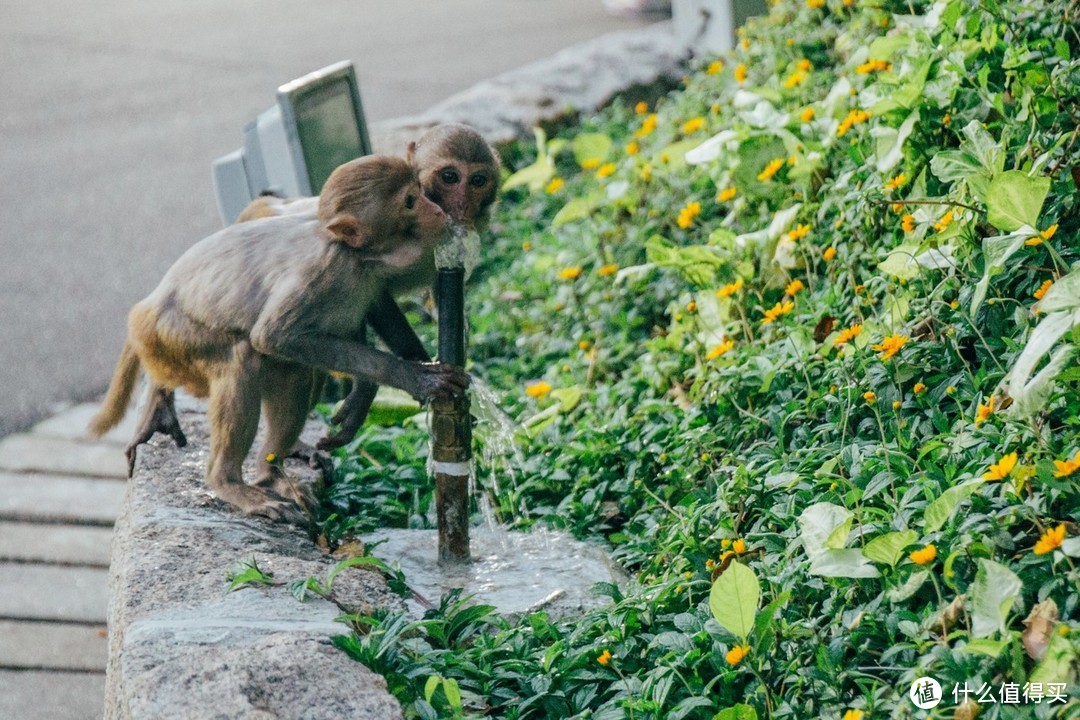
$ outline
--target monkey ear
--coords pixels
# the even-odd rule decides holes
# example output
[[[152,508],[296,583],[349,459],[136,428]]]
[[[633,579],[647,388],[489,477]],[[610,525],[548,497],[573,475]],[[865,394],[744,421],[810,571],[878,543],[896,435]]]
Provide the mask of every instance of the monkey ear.
[[[326,223],[325,230],[330,240],[334,242],[342,242],[354,248],[362,248],[370,242],[372,234],[369,229],[364,226],[352,214],[339,214]]]
[[[417,146],[416,141],[410,141],[407,147],[407,152],[406,157],[407,161],[410,165],[415,167],[415,153]]]

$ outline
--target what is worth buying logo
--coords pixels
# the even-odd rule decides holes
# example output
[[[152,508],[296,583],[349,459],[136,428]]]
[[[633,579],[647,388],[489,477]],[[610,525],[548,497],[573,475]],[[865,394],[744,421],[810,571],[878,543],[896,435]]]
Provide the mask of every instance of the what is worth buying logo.
[[[921,709],[928,709],[936,707],[942,701],[942,690],[940,685],[935,679],[927,677],[922,677],[915,680],[912,685],[909,692],[909,696],[914,705]]]

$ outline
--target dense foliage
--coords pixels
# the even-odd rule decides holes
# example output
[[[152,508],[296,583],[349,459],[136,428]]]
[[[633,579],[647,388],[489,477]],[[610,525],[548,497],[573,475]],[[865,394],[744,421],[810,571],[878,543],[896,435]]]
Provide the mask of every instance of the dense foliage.
[[[655,104],[617,104],[553,139],[519,148],[483,265],[469,289],[471,370],[520,428],[517,454],[504,452],[490,422],[477,428],[480,485],[500,522],[524,527],[541,522],[606,542],[635,578],[628,588],[605,587],[611,606],[565,622],[537,614],[514,625],[453,595],[419,623],[394,614],[357,620],[362,629],[339,643],[386,678],[411,717],[486,715],[511,718],[813,718],[926,717],[907,696],[915,678],[933,676],[946,694],[934,717],[1045,718],[1080,713],[1080,538],[1080,371],[1074,358],[1080,341],[1080,129],[1080,5],[1074,1],[787,0],[744,29],[732,54],[696,63],[682,87]],[[426,524],[432,491],[423,469],[424,426],[369,428],[342,461],[331,531],[366,530],[379,523]],[[976,690],[958,710],[953,688]]]

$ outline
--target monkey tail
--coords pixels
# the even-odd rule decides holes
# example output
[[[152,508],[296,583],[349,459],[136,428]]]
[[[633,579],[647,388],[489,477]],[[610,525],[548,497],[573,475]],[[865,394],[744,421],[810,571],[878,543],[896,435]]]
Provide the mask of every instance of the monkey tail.
[[[139,372],[140,364],[139,358],[130,342],[125,342],[120,358],[101,408],[88,424],[88,432],[95,437],[99,437],[118,424],[125,414],[131,399]]]

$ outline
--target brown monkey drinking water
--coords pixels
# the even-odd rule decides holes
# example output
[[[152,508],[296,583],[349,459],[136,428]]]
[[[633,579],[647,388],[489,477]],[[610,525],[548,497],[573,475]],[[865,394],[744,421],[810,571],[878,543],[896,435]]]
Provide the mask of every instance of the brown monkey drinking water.
[[[141,365],[151,378],[150,396],[127,454],[132,469],[137,446],[160,430],[184,444],[173,406],[173,391],[180,386],[199,397],[209,396],[210,453],[206,471],[207,484],[219,497],[247,513],[278,520],[303,521],[292,485],[280,469],[265,460],[270,453],[284,457],[296,442],[307,415],[313,368],[348,373],[370,382],[400,388],[421,401],[463,392],[469,381],[463,370],[445,365],[405,361],[358,342],[367,314],[394,278],[414,272],[445,232],[446,214],[423,195],[410,164],[398,158],[368,156],[342,165],[331,176],[320,194],[318,214],[294,214],[229,227],[193,246],[176,262],[150,296],[133,306],[128,318],[129,334],[102,409],[89,425],[92,433],[100,435],[115,425],[125,413]],[[241,466],[254,440],[262,404],[267,420],[266,442],[260,453],[257,484],[249,486],[242,481]]]
[[[496,196],[499,178],[499,156],[476,130],[461,124],[443,124],[430,129],[417,141],[410,154],[425,195],[443,209],[453,222],[469,230],[483,229]],[[396,356],[413,361],[429,361],[430,357],[393,298],[419,288],[432,286],[436,273],[434,252],[430,251],[410,271],[388,279],[386,289],[368,310],[368,323]],[[354,388],[331,421],[340,428],[318,442],[318,449],[332,449],[350,442],[365,421],[378,387],[358,376]],[[265,197],[254,200],[238,217],[238,222],[289,214],[314,214],[319,203],[319,198],[292,198]]]

